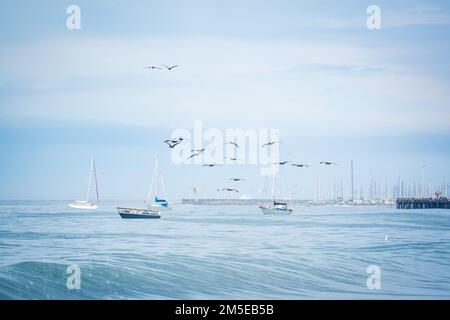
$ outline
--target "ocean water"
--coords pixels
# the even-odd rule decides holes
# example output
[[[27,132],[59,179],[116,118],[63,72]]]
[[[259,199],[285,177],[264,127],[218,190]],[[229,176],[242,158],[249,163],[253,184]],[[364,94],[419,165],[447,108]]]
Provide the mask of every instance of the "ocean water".
[[[386,207],[298,207],[292,216],[264,216],[255,206],[200,206],[176,204],[174,210],[165,212],[160,220],[122,220],[114,209],[116,205],[140,205],[128,202],[106,202],[97,211],[78,211],[67,207],[68,201],[0,201],[0,299],[9,299],[385,299],[450,299],[450,210],[398,210]],[[67,289],[67,268],[71,265],[78,265],[80,269],[80,289]],[[367,268],[372,265],[379,266],[381,288],[370,290],[367,286]]]

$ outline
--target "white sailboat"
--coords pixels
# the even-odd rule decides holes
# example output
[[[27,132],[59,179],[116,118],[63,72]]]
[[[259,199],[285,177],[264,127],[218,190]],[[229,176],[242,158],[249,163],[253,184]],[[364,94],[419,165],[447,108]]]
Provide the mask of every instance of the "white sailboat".
[[[76,209],[89,210],[93,210],[98,208],[97,204],[95,203],[90,201],[90,196],[93,177],[95,181],[96,197],[97,203],[99,202],[98,184],[97,179],[95,161],[94,156],[92,156],[91,162],[89,179],[87,191],[86,200],[81,200],[75,201],[69,204],[70,207]]]
[[[263,214],[268,215],[289,215],[293,212],[293,208],[286,203],[277,201],[275,199],[275,194],[276,176],[277,178],[275,167],[275,163],[273,166],[273,170],[272,174],[273,176],[272,189],[273,203],[270,205],[260,205],[259,207],[263,213]]]
[[[164,181],[158,169],[159,160],[157,156],[155,163],[152,179],[151,185],[148,194],[147,198],[148,208],[152,210],[168,210],[172,209],[172,206],[167,199]],[[158,185],[160,182],[162,189],[163,198],[158,197],[159,192]]]

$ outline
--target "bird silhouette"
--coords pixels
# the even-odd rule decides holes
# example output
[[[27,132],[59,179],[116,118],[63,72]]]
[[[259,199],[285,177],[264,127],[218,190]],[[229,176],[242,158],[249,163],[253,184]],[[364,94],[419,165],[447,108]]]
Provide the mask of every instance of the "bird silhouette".
[[[179,66],[178,65],[170,66],[168,66],[164,64],[162,65],[170,71],[175,68]]]
[[[197,153],[194,153],[190,156],[186,159],[188,160],[201,154],[200,152],[195,152]]]
[[[245,179],[239,178],[230,178],[229,180],[236,182],[241,181],[245,181]]]
[[[300,167],[309,167],[309,165],[305,164],[292,164],[292,166],[298,167],[302,168]]]
[[[262,145],[262,149],[263,148],[267,146],[273,145],[277,143],[281,143],[281,141],[272,141],[268,142]]]
[[[143,68],[146,69],[150,69],[155,70],[156,69],[160,70],[163,68],[154,66],[150,66],[148,67]]]
[[[186,141],[190,141],[188,139],[181,137],[177,137],[179,138],[173,138],[164,140],[163,143],[164,143],[168,144],[170,148],[174,148],[177,145],[181,143],[186,140]]]
[[[169,147],[169,148],[173,149],[173,148],[178,145],[183,141],[175,140],[176,141],[172,140],[167,140],[169,141],[164,141],[164,143],[166,143]]]
[[[207,167],[211,167],[220,166],[222,165],[216,164],[204,164],[201,166]]]
[[[236,143],[232,141],[226,143],[224,144],[229,144],[234,146],[238,148],[239,148],[239,145]]]
[[[323,161],[321,162],[320,163],[320,164],[327,165],[337,165],[337,163],[333,162]]]
[[[272,164],[284,165],[288,163],[290,161],[280,161],[282,162],[276,162]]]
[[[192,149],[191,152],[197,152],[202,153],[207,149],[203,148],[201,149]]]
[[[222,188],[222,191],[235,192],[239,193],[239,190],[231,188]]]

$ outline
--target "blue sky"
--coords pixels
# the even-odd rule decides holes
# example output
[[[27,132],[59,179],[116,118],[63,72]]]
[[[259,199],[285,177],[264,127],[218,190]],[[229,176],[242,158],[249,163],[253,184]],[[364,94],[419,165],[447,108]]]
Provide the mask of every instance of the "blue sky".
[[[371,172],[379,173],[379,179],[393,181],[401,174],[408,179],[415,179],[420,165],[427,161],[430,184],[450,179],[446,165],[450,157],[449,151],[443,151],[449,140],[450,104],[450,3],[442,1],[317,1],[135,1],[131,4],[123,1],[16,1],[3,4],[0,14],[0,91],[1,167],[0,198],[70,198],[83,194],[90,153],[95,152],[104,169],[104,196],[108,198],[126,197],[139,198],[146,187],[156,153],[167,156],[159,142],[177,128],[191,128],[193,121],[200,120],[209,128],[276,128],[281,130],[283,140],[287,140],[283,152],[299,153],[298,158],[314,161],[323,156],[347,163],[350,156],[363,162],[360,176],[367,180]],[[192,184],[203,184],[206,190],[215,190],[217,184],[208,180],[198,168],[172,167],[168,160],[164,168],[175,198],[187,195]],[[214,172],[220,182],[229,174],[250,175],[256,183],[246,191],[252,195],[261,183],[257,168],[244,167]],[[371,31],[366,28],[366,7],[375,3],[381,8],[382,30]],[[69,31],[66,27],[66,9],[71,3],[81,7],[81,30]],[[144,70],[145,65],[180,64],[172,73]],[[348,171],[344,164],[323,183],[344,179]],[[301,183],[310,191],[316,178],[314,173],[305,174]],[[338,149],[329,147],[337,141],[349,141]],[[406,140],[408,157],[399,151]],[[361,146],[369,146],[363,154],[357,153]],[[285,184],[295,184],[295,178],[289,177]],[[133,187],[122,187],[138,180]],[[398,147],[381,147],[387,143]]]

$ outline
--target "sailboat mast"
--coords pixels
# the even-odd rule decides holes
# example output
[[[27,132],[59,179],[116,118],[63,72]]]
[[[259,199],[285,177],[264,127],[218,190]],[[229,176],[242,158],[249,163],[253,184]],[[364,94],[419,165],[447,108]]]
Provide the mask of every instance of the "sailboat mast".
[[[158,194],[158,175],[159,177],[158,170],[159,160],[159,156],[156,157],[155,172],[155,196],[159,195]]]
[[[273,199],[275,202],[275,182],[276,184],[275,178],[276,180],[275,164],[272,164],[272,174],[273,178],[272,183],[272,193]]]
[[[157,191],[157,182],[158,176],[157,178],[158,164],[158,158],[157,156],[155,163],[154,171],[153,172],[151,185],[147,196],[147,202],[150,201],[150,197],[151,198],[154,185],[155,185],[155,195]]]
[[[90,170],[88,186],[87,191],[86,199],[87,203],[89,201],[89,197],[91,188],[92,180],[92,174],[94,162],[94,158],[92,155]]]
[[[99,202],[99,198],[98,183],[96,171],[96,168],[94,156],[93,157],[93,161],[94,177],[95,181],[96,191],[97,202]]]

